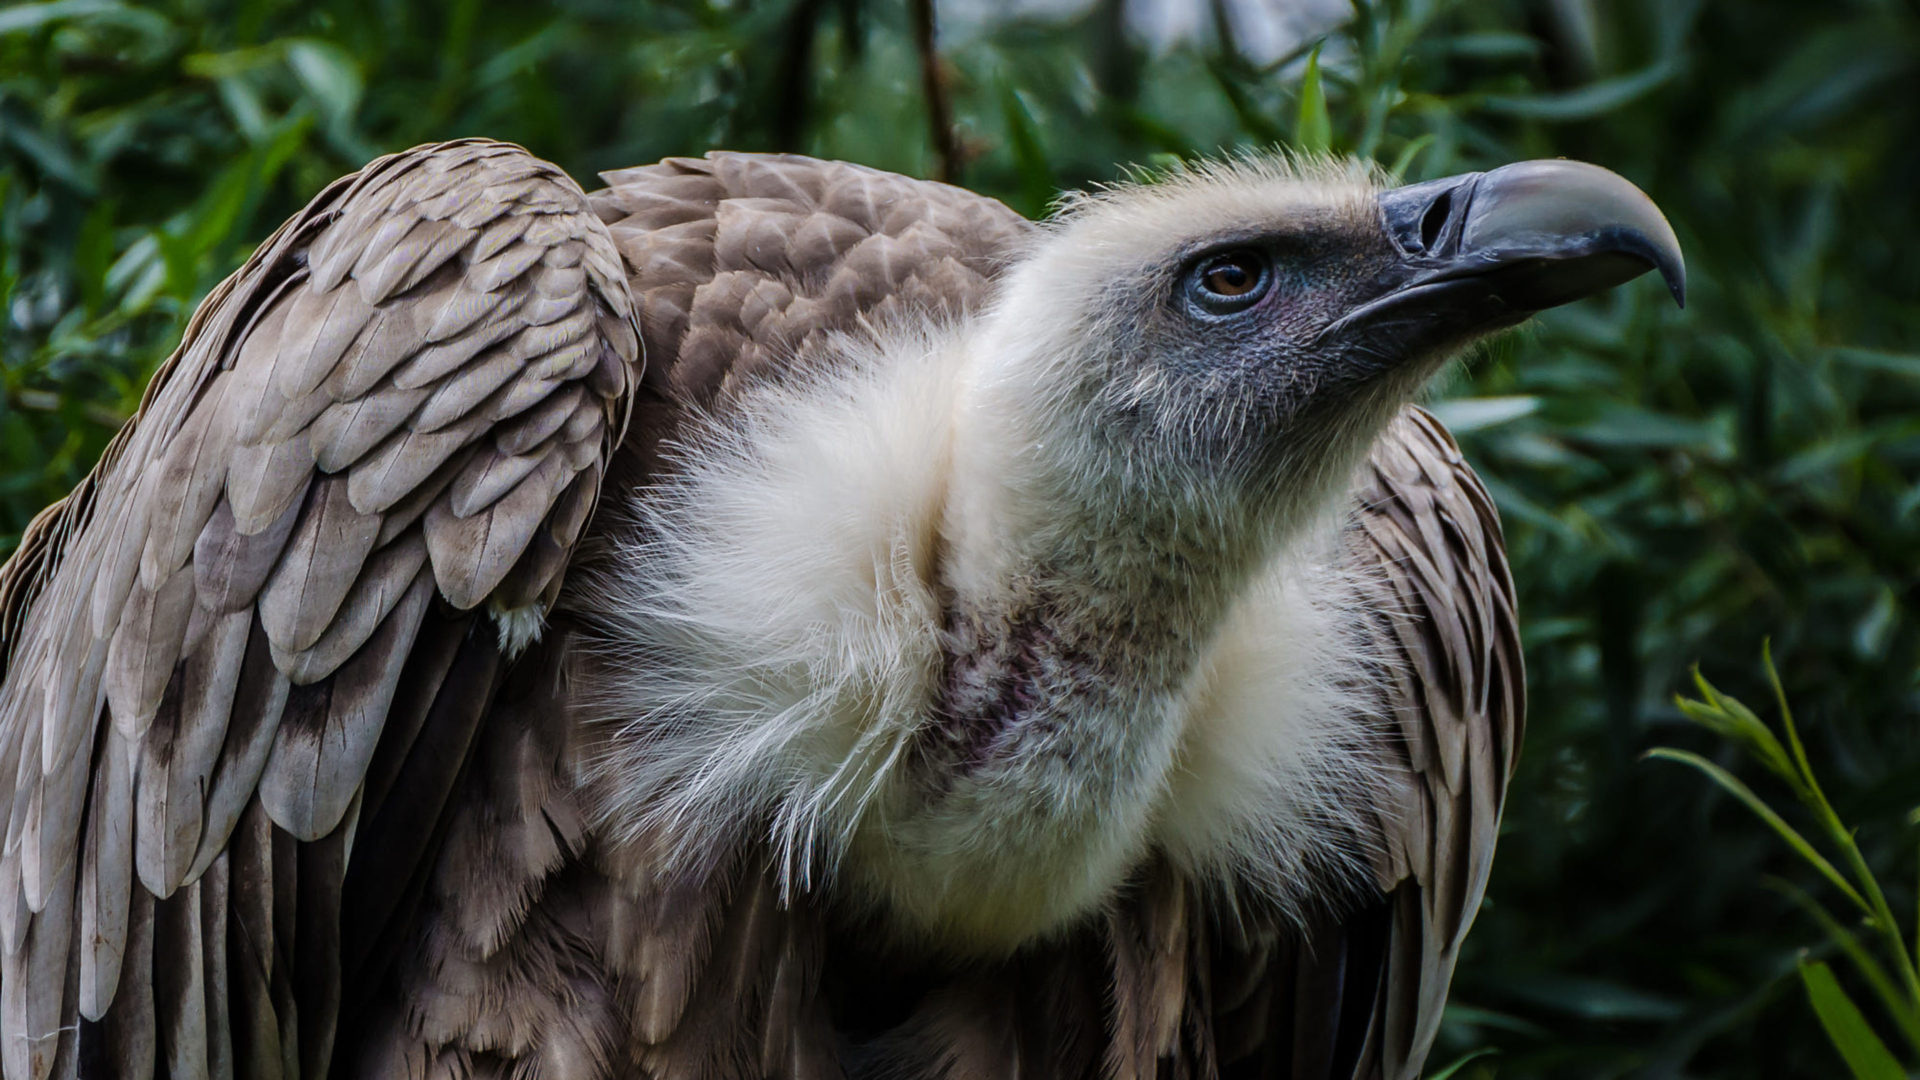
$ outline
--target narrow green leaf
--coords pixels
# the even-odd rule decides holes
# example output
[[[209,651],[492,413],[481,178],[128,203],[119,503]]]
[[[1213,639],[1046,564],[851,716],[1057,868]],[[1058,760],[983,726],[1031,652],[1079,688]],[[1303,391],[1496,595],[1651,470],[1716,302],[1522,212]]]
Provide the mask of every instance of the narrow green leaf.
[[[1853,831],[1844,824],[1817,781],[1808,759],[1771,653],[1771,641],[1763,641],[1763,666],[1775,696],[1794,761],[1803,780],[1800,796],[1804,804],[1815,814],[1838,848],[1868,904],[1868,913],[1893,956],[1898,971],[1912,998],[1920,1002],[1920,975],[1886,898],[1857,843]]]
[[[1841,988],[1828,965],[1823,962],[1802,960],[1799,969],[1811,1003],[1822,1024],[1856,1080],[1906,1080],[1906,1072],[1867,1023],[1858,1009]]]
[[[1021,183],[1024,206],[1019,208],[1031,214],[1042,210],[1058,189],[1039,131],[1039,127],[1022,95],[1008,82],[1000,86],[1001,108],[1008,135],[1009,145]]]
[[[1428,409],[1456,434],[1498,426],[1535,413],[1540,407],[1540,399],[1532,394],[1445,399],[1432,403]]]
[[[1676,1020],[1684,1014],[1687,1006],[1679,998],[1612,979],[1582,975],[1542,972],[1531,974],[1509,974],[1503,981],[1503,990],[1522,1002],[1552,1012],[1593,1021],[1643,1021],[1664,1022]]]
[[[271,138],[262,149],[255,181],[255,196],[262,189],[272,184],[287,163],[304,145],[313,127],[312,117],[292,114],[271,133]]]
[[[183,71],[196,77],[216,80],[243,75],[281,63],[286,57],[286,49],[277,45],[258,45],[217,52],[201,52],[188,54],[180,62]]]
[[[1695,768],[1744,804],[1779,835],[1805,860],[1823,875],[1864,913],[1871,916],[1874,910],[1848,880],[1800,834],[1739,779],[1719,766],[1697,754],[1673,748],[1660,747],[1647,751],[1645,758],[1677,762]]]
[[[473,82],[476,87],[488,87],[506,82],[518,74],[531,70],[563,45],[570,29],[568,22],[556,20],[525,39],[490,55],[474,72]]]
[[[1465,1004],[1449,1002],[1444,1009],[1444,1022],[1449,1025],[1490,1028],[1516,1033],[1532,1040],[1547,1040],[1552,1038],[1551,1033],[1542,1026],[1512,1014]]]
[[[113,221],[116,211],[116,203],[110,199],[98,203],[85,219],[74,246],[75,271],[81,287],[81,295],[85,310],[92,314],[104,312],[106,305],[105,281],[114,258],[113,243]]]
[[[165,33],[170,26],[163,16],[111,0],[53,0],[53,2],[21,5],[0,12],[0,34],[34,31],[54,21],[89,19],[130,26],[150,34]]]
[[[1434,143],[1437,137],[1434,133],[1428,132],[1410,141],[1396,157],[1388,173],[1397,181],[1405,178],[1413,162],[1421,151]]]
[[[1883,966],[1867,951],[1853,932],[1841,924],[1817,901],[1804,890],[1786,880],[1769,877],[1765,883],[1806,912],[1849,959],[1879,997],[1890,1016],[1916,1053],[1920,1053],[1920,1013],[1913,1003],[1902,996]]]
[[[1767,725],[1741,703],[1720,693],[1696,668],[1692,676],[1704,700],[1696,701],[1676,697],[1676,705],[1684,715],[1719,735],[1737,742],[1770,771],[1792,786],[1797,796],[1804,796],[1805,784],[1799,772],[1790,760],[1785,748]]]
[[[255,155],[247,154],[234,161],[207,188],[200,202],[195,206],[190,225],[183,240],[187,257],[194,260],[212,251],[232,234],[241,217],[241,212],[255,179]],[[171,270],[177,274],[181,268],[175,265]]]
[[[1451,55],[1479,60],[1522,60],[1535,58],[1544,50],[1541,39],[1531,34],[1510,31],[1471,33],[1435,39],[1432,43],[1434,51]]]
[[[220,98],[242,133],[251,141],[257,142],[266,137],[270,124],[265,106],[258,92],[244,75],[232,75],[219,78],[216,83]]]
[[[1299,110],[1294,135],[1294,144],[1297,149],[1308,152],[1323,153],[1331,149],[1332,129],[1318,60],[1322,46],[1316,45],[1309,54],[1300,92]]]
[[[307,39],[293,42],[287,48],[287,63],[301,83],[319,106],[330,124],[344,124],[358,107],[365,86],[358,63],[352,54],[332,42]]]
[[[158,232],[147,232],[132,243],[115,261],[107,272],[105,284],[108,292],[119,297],[118,310],[125,315],[142,310],[163,287],[166,276],[166,268],[159,239],[162,234]]]
[[[1660,413],[1639,406],[1609,402],[1598,408],[1590,419],[1567,428],[1567,436],[1601,447],[1642,450],[1693,450],[1721,460],[1731,454],[1731,444],[1725,432],[1710,421]]]
[[[1482,102],[1487,111],[1522,118],[1551,122],[1586,120],[1615,110],[1658,88],[1678,73],[1678,67],[1670,61],[1663,60],[1633,73],[1592,83],[1570,91],[1518,96],[1496,95],[1487,98]]]
[[[59,130],[44,131],[23,123],[0,126],[0,146],[9,141],[43,172],[91,196],[97,191],[98,181],[93,168],[75,153],[75,149]]]
[[[1763,667],[1775,696],[1777,706],[1780,712],[1782,726],[1787,734],[1794,761],[1802,774],[1809,788],[1818,796],[1821,803],[1825,804],[1826,800],[1820,792],[1802,743],[1777,670],[1771,655],[1771,638],[1763,639]]]
[[[1238,65],[1231,65],[1217,60],[1208,64],[1208,70],[1241,124],[1258,142],[1277,143],[1285,141],[1285,132],[1249,94],[1245,85],[1247,77]]]
[[[1860,347],[1840,347],[1832,350],[1831,355],[1834,360],[1848,366],[1862,370],[1893,374],[1909,378],[1920,379],[1920,354],[1898,352]]]
[[[1467,1065],[1478,1059],[1494,1055],[1500,1052],[1494,1048],[1482,1048],[1460,1057],[1429,1077],[1428,1080],[1448,1080],[1456,1074]]]
[[[452,114],[468,84],[471,67],[469,59],[480,4],[478,0],[453,0],[447,20],[447,29],[440,45],[440,80],[433,99],[421,118],[427,130]]]

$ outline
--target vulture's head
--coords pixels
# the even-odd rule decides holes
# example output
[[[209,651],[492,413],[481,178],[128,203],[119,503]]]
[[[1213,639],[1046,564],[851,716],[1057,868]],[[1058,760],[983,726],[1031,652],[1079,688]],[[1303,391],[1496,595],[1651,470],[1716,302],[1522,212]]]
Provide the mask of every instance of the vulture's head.
[[[1183,492],[1248,499],[1255,514],[1270,524],[1300,523],[1302,507],[1343,478],[1354,454],[1463,345],[1553,306],[1595,293],[1657,267],[1680,298],[1684,277],[1673,232],[1649,198],[1614,173],[1574,161],[1538,161],[1386,191],[1359,166],[1299,166],[1256,158],[1068,201],[1024,260],[1011,269],[979,336],[970,377],[983,404],[1038,453],[1084,454],[1071,474],[1085,498],[1182,499]],[[1081,470],[1106,472],[1102,482],[1086,483]]]
[[[1004,953],[1086,917],[1149,858],[1286,909],[1350,886],[1370,860],[1368,823],[1393,812],[1378,765],[1381,659],[1368,653],[1365,575],[1341,555],[1353,477],[1374,438],[1453,353],[1485,334],[1657,268],[1678,300],[1684,281],[1674,232],[1643,193],[1606,169],[1546,160],[1389,190],[1361,168],[1292,165],[1267,158],[1211,167],[1071,200],[999,276],[990,304],[961,320],[879,328],[871,340],[845,340],[823,374],[767,384],[681,442],[672,478],[642,501],[640,528],[605,587],[623,662],[606,707],[620,722],[606,758],[612,817],[636,837],[667,837],[688,863],[764,840],[792,895],[825,895],[873,913],[895,933],[958,953]]]

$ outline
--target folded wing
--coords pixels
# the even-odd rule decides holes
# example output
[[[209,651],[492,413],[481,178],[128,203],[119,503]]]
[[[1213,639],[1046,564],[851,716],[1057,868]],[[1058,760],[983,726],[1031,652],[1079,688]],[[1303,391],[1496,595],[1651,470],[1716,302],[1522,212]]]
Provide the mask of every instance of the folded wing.
[[[329,187],[211,295],[93,476],[35,522],[0,577],[6,682],[0,686],[0,797],[7,821],[0,861],[0,1061],[9,1080],[60,1075],[149,1075],[156,1055],[173,1076],[325,1074],[342,983],[341,902],[349,855],[386,844],[424,852],[435,827],[435,784],[448,788],[491,698],[501,656],[533,637],[597,497],[606,460],[621,436],[641,357],[632,302],[612,241],[576,186],[556,169],[509,145],[473,140],[394,154]],[[359,830],[399,791],[413,804],[397,829]]]

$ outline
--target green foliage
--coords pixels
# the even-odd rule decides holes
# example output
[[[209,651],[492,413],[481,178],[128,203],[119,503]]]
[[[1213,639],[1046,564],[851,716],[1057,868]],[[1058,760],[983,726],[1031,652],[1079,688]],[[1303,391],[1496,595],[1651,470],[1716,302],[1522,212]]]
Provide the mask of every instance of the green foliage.
[[[1325,153],[1332,149],[1332,130],[1319,63],[1321,47],[1317,45],[1308,56],[1300,87],[1298,116],[1294,128],[1293,145],[1299,150],[1311,153]]]
[[[1428,1076],[1427,1080],[1451,1080],[1457,1076],[1462,1080],[1470,1080],[1463,1070],[1468,1066],[1493,1055],[1498,1052],[1490,1048],[1484,1048],[1464,1055]],[[1476,1072],[1476,1076],[1492,1076],[1484,1066]]]
[[[1898,987],[1881,961],[1860,944],[1857,935],[1810,895],[1787,882],[1775,882],[1779,889],[1812,917],[1875,993],[1891,1022],[1920,1058],[1920,975],[1916,975],[1916,959],[1851,828],[1844,823],[1813,772],[1769,649],[1763,656],[1763,667],[1777,702],[1786,745],[1744,704],[1719,692],[1696,670],[1694,677],[1701,699],[1676,698],[1681,713],[1732,745],[1784,783],[1815,824],[1826,845],[1839,853],[1847,872],[1840,871],[1808,839],[1735,775],[1695,753],[1663,747],[1648,751],[1648,758],[1674,761],[1696,769],[1751,810],[1857,910],[1854,916],[1871,932],[1899,977]],[[1801,956],[1797,967],[1812,1009],[1856,1080],[1900,1080],[1907,1074],[1844,989],[1827,963]],[[1920,949],[1920,920],[1915,920],[1916,949]]]
[[[961,151],[952,179],[1037,214],[1059,187],[1117,179],[1122,166],[1282,144],[1368,156],[1410,181],[1558,154],[1604,163],[1641,184],[1669,214],[1688,253],[1690,308],[1680,313],[1650,280],[1548,315],[1492,346],[1438,402],[1502,505],[1524,618],[1533,713],[1487,908],[1468,944],[1437,1063],[1484,1045],[1503,1049],[1456,1075],[1734,1077],[1832,1075],[1834,1054],[1807,1004],[1798,956],[1810,933],[1791,892],[1752,893],[1751,881],[1802,866],[1762,824],[1716,814],[1722,790],[1636,762],[1648,744],[1666,740],[1725,768],[1726,742],[1690,724],[1666,696],[1693,662],[1733,671],[1762,625],[1776,630],[1782,666],[1867,866],[1910,849],[1898,819],[1920,786],[1920,563],[1920,262],[1909,250],[1920,228],[1920,13],[1894,2],[1704,4],[1703,0],[1358,0],[1347,21],[1274,60],[1250,57],[1223,16],[1207,40],[1150,48],[1126,32],[1122,0],[1096,0],[1079,15],[942,25],[940,61]],[[545,6],[488,0],[52,0],[0,8],[0,531],[7,538],[88,469],[207,291],[304,200],[375,153],[476,133],[519,141],[591,185],[594,172],[717,147],[800,150],[927,176],[938,165],[905,5],[878,0],[564,0]],[[1913,895],[1893,887],[1885,904],[1910,909]],[[1737,680],[1728,690],[1751,699],[1764,684]]]
[[[1802,960],[1800,969],[1810,1002],[1855,1080],[1905,1080],[1906,1072],[1867,1023],[1864,1016],[1841,988],[1830,967],[1823,962]]]

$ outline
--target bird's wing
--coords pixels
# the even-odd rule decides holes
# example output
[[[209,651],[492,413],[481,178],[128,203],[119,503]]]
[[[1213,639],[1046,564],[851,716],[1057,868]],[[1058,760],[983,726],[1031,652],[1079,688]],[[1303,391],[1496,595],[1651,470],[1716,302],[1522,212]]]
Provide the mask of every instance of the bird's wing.
[[[632,303],[611,237],[566,175],[511,145],[470,140],[391,155],[330,186],[209,297],[95,473],[66,501],[38,518],[0,577],[6,675],[0,694],[0,802],[7,820],[0,860],[0,1051],[8,1080],[75,1074],[204,1076],[325,1075],[341,993],[343,879],[370,854],[425,853],[433,841],[437,809],[489,708],[506,642],[533,631],[595,502],[608,456],[621,437],[641,357]]]
[[[1525,721],[1524,669],[1514,593],[1497,508],[1442,423],[1423,410],[1410,405],[1374,445],[1351,549],[1358,563],[1376,572],[1375,640],[1384,655],[1389,715],[1396,719],[1397,798],[1386,806],[1379,825],[1384,844],[1376,864],[1379,885],[1388,895],[1389,918],[1376,1031],[1385,1076],[1414,1076],[1437,1031],[1459,947],[1474,918],[1488,881],[1507,786],[1517,762]]]
[[[664,398],[706,405],[755,379],[806,361],[814,345],[828,336],[910,314],[957,315],[977,309],[988,296],[991,278],[1032,230],[1030,223],[997,201],[961,189],[850,164],[797,156],[718,152],[602,174],[610,186],[589,196],[629,265],[649,361],[645,382]]]

